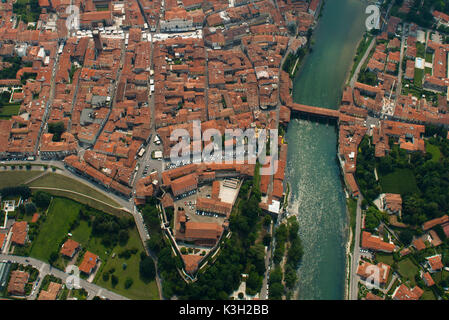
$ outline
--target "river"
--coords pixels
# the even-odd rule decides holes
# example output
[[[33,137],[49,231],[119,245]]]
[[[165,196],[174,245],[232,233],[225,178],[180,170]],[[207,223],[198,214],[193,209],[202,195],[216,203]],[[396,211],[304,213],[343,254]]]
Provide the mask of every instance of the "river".
[[[336,159],[337,147],[337,131],[335,125],[292,118],[287,131],[286,138],[288,146],[287,180],[291,188],[289,204],[289,213],[296,213],[300,224],[299,234],[303,242],[304,250],[303,260],[298,270],[298,299],[313,300],[317,299],[332,300],[344,299],[346,255],[345,248],[348,235],[348,221],[344,191],[340,176],[340,170]],[[314,33],[313,51],[307,56],[302,67],[298,72],[293,85],[293,100],[298,103],[336,109],[338,108],[342,93],[342,89],[351,67],[357,45],[365,30],[364,22],[366,18],[364,11],[367,4],[359,0],[326,0],[318,26]]]

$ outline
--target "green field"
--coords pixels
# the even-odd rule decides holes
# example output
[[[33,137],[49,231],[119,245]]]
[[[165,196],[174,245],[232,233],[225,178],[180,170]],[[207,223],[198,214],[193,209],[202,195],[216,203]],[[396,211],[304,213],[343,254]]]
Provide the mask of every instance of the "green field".
[[[415,276],[419,272],[419,268],[408,258],[406,259],[402,260],[398,263],[399,271],[400,275],[401,274],[403,281],[405,281],[409,280],[411,284],[412,287],[416,285]]]
[[[116,202],[105,195],[97,191],[86,184],[80,182],[59,174],[53,173],[49,173],[44,176],[36,180],[29,184],[30,187],[35,187],[58,188],[68,190],[80,193],[99,200],[104,202],[112,206],[117,207],[121,206]],[[47,191],[50,193],[52,191]]]
[[[10,119],[12,116],[17,115],[18,115],[21,104],[8,104],[6,105],[0,106],[0,119]]]
[[[424,291],[423,296],[422,294],[421,300],[436,300],[437,298],[436,299],[435,295],[431,289],[426,288]]]
[[[431,154],[432,156],[432,161],[435,162],[439,162],[441,157],[441,153],[439,147],[426,142],[426,152]]]
[[[19,170],[15,171],[11,171],[7,170],[9,171],[4,171],[0,172],[0,188],[15,186],[22,184],[23,184],[27,181],[37,176],[43,172],[35,171],[21,171]]]
[[[424,71],[423,69],[415,68],[414,79],[414,84],[419,87],[422,87],[422,84],[424,75]]]
[[[381,252],[377,253],[376,254],[376,259],[379,263],[380,262],[387,264],[391,266],[393,265],[394,261],[392,254],[380,253]]]
[[[393,193],[404,194],[409,193],[420,192],[417,186],[415,177],[412,170],[408,169],[396,169],[395,171],[384,176],[380,176],[380,181],[383,192],[388,193]]]
[[[151,300],[158,300],[159,298],[157,286],[155,281],[146,282],[140,278],[139,273],[140,252],[144,250],[136,228],[134,228],[130,233],[130,237],[126,246],[117,245],[112,252],[116,254],[114,258],[110,257],[101,267],[95,278],[95,283],[100,286],[132,299]],[[115,270],[114,274],[118,277],[119,281],[115,288],[111,285],[111,279],[104,281],[102,275],[112,269],[113,267]],[[119,258],[118,254],[127,248],[135,248],[139,251],[127,260],[124,258]],[[127,289],[124,288],[124,283],[128,277],[132,279],[133,283],[131,287]],[[124,271],[123,267],[124,262],[127,266]]]
[[[417,55],[415,56],[422,58],[426,58],[426,54],[425,45],[419,42],[416,42]]]
[[[68,199],[60,198],[53,198],[49,207],[46,220],[41,226],[39,234],[32,244],[30,255],[31,256],[47,262],[52,252],[59,252],[60,246],[62,241],[69,231],[71,223],[77,219],[79,211],[83,206],[80,204]]]

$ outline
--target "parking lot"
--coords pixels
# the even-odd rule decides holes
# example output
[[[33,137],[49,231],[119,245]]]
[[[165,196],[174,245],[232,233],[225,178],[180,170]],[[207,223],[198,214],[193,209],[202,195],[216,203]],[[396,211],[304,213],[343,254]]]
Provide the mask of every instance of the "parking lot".
[[[178,208],[182,208],[185,210],[186,214],[190,221],[195,222],[213,223],[217,223],[222,224],[226,218],[223,216],[208,214],[197,214],[196,209],[196,201],[198,197],[206,198],[210,198],[211,196],[212,189],[211,185],[206,185],[197,189],[196,193],[190,195],[178,200],[174,201],[175,207],[175,220]]]

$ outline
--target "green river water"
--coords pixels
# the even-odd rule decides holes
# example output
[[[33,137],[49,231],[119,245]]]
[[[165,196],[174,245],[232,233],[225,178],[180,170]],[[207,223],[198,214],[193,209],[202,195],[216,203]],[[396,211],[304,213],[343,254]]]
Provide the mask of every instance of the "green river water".
[[[286,136],[288,144],[288,161],[286,173],[291,190],[289,205],[289,213],[297,213],[300,226],[299,232],[304,246],[303,260],[298,270],[298,299],[344,299],[345,281],[345,266],[346,262],[345,247],[348,235],[348,222],[344,189],[341,181],[339,166],[336,159],[337,145],[337,131],[335,125],[292,118]],[[294,80],[293,99],[298,103],[337,109],[341,98],[342,90],[351,66],[357,45],[365,29],[364,23],[366,16],[364,12],[367,3],[360,0],[326,0],[318,26],[314,34],[313,50],[307,57]]]

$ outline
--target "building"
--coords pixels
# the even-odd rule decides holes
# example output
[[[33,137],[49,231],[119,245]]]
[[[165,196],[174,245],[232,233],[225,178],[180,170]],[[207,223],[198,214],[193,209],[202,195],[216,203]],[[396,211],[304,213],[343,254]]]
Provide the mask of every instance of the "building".
[[[425,272],[425,274],[423,271],[422,276],[422,278],[426,285],[429,287],[433,286],[435,283],[432,277],[429,272]]]
[[[77,242],[71,239],[68,239],[62,246],[60,252],[63,255],[67,257],[72,258],[79,249],[80,248],[80,244]]]
[[[56,300],[56,298],[62,286],[61,284],[53,282],[50,282],[49,286],[48,286],[47,290],[41,290],[41,291],[37,300]]]
[[[79,266],[79,270],[89,275],[95,270],[97,262],[98,262],[99,258],[98,256],[88,251],[86,251],[86,253],[84,255],[83,260]]]
[[[209,223],[195,222],[187,221],[185,211],[181,210],[177,214],[176,240],[180,241],[184,241],[193,242],[197,245],[208,246],[213,247],[217,242],[220,238],[223,232],[223,227],[216,223]]]
[[[437,272],[441,270],[444,266],[441,259],[441,255],[433,255],[435,256],[428,257],[426,258],[428,266],[430,270],[430,272]]]
[[[385,242],[377,236],[371,235],[371,233],[364,231],[363,230],[362,237],[362,243],[361,247],[365,249],[368,249],[376,251],[386,252],[391,253],[395,250],[395,246],[393,243],[389,243]]]
[[[398,287],[397,287],[393,294],[393,299],[396,300],[419,300],[422,295],[424,292],[422,289],[417,286],[416,285],[413,289],[409,289],[405,284],[402,284]]]
[[[25,287],[27,283],[29,278],[29,274],[27,272],[21,271],[16,270],[16,271],[11,272],[11,275],[7,290],[10,295],[16,295],[21,296],[25,295]]]
[[[416,250],[420,251],[426,249],[426,246],[424,240],[422,238],[418,238],[414,240],[413,240],[412,244],[416,249]]]
[[[363,264],[358,266],[357,273],[361,278],[361,279],[370,281],[381,286],[385,286],[387,282],[391,267],[389,265],[382,263],[378,263],[376,266],[368,262],[364,262]]]
[[[221,215],[228,217],[229,217],[230,214],[232,210],[232,204],[220,201],[215,199],[199,198],[197,199],[196,208],[199,212],[200,211],[216,214]]]
[[[400,194],[398,194],[386,193],[384,198],[383,199],[383,203],[384,211],[386,211],[391,214],[399,214],[400,216],[402,209],[402,199]]]
[[[196,173],[192,173],[187,175],[171,181],[171,188],[174,196],[176,197],[183,194],[193,190],[197,189],[198,185],[198,176]]]
[[[190,254],[188,255],[183,255],[181,256],[185,266],[185,271],[190,274],[192,275],[197,271],[199,263],[200,263],[203,258],[203,256],[202,256]]]
[[[20,245],[25,245],[28,239],[28,225],[26,221],[21,221],[19,222],[15,222],[12,228],[12,234],[11,241],[13,244]]]

